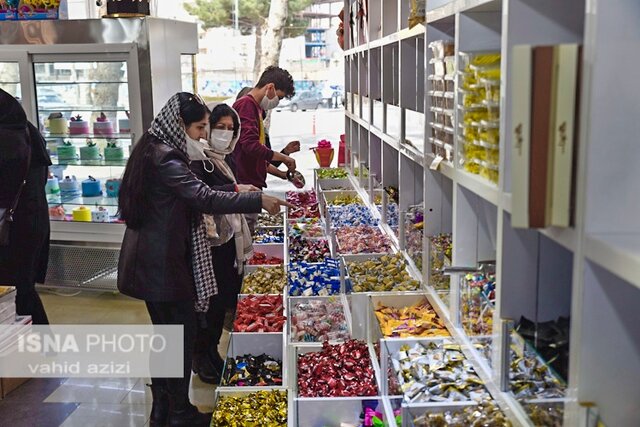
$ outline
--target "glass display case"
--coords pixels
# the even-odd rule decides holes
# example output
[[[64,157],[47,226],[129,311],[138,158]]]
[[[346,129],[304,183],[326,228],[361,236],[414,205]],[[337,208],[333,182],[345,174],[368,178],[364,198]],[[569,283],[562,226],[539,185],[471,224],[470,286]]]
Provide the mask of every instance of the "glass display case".
[[[19,64],[16,62],[4,62],[0,61],[0,88],[4,90],[13,96],[19,99],[22,97],[20,81],[19,76]]]

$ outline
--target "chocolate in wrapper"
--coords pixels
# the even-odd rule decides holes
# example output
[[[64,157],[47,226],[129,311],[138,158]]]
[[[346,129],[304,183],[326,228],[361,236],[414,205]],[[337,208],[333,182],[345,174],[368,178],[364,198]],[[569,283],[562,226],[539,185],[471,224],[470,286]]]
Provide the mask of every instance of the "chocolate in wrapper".
[[[339,206],[328,206],[327,208],[330,222],[332,228],[338,228],[346,226],[371,225],[376,226],[379,222],[378,218],[374,218],[368,207],[364,205],[350,204],[351,205]]]
[[[332,199],[327,201],[327,205],[338,206],[343,206],[353,204],[362,205],[363,203],[361,198],[357,195],[353,195],[345,194],[347,195],[339,195]]]
[[[345,169],[335,168],[324,168],[317,170],[317,179],[344,179],[348,177],[348,173]]]
[[[288,400],[286,391],[262,391],[251,393],[246,396],[237,397],[224,395],[219,398],[212,419],[212,426],[219,427],[250,427],[255,426],[282,427],[286,427],[287,421]]]
[[[286,283],[286,279],[284,269],[280,267],[259,267],[259,268],[245,276],[243,280],[241,293],[246,294],[280,294]]]
[[[423,240],[424,218],[424,210],[422,206],[412,206],[407,213],[407,218],[405,230],[406,241],[405,246],[408,253],[419,271],[422,271],[423,253]]]
[[[286,319],[283,315],[283,303],[281,295],[250,295],[239,300],[237,305],[236,316],[234,323],[234,332],[282,332],[284,323]]]
[[[305,262],[312,263],[323,262],[325,258],[330,257],[330,252],[328,243],[325,239],[313,240],[296,237],[292,237],[289,242],[289,250],[291,262]]]
[[[256,244],[263,244],[284,243],[284,230],[280,228],[276,229],[262,229],[256,228],[253,238],[253,242]]]
[[[256,356],[248,354],[234,358],[227,358],[224,370],[225,373],[221,382],[222,386],[282,386],[282,362],[270,356],[263,354]]]
[[[283,258],[269,256],[264,253],[260,252],[254,252],[253,257],[246,263],[249,265],[279,265],[283,264]]]
[[[525,406],[525,410],[534,426],[555,427],[562,427],[564,423],[564,409],[562,404],[557,404],[533,403]]]
[[[376,396],[378,391],[367,345],[363,341],[351,340],[338,345],[331,345],[325,342],[321,351],[302,354],[298,356],[298,394],[302,397],[343,397],[366,396]]]
[[[412,279],[406,269],[406,263],[401,254],[381,256],[380,258],[357,262],[351,262],[347,264],[348,272],[353,293],[354,292],[407,291],[417,290],[420,286],[419,281]]]
[[[310,300],[306,302],[300,302],[295,304],[290,315],[291,323],[291,340],[295,342],[312,342],[335,341],[342,341],[350,339],[350,336],[345,316],[344,309],[340,301],[331,298],[327,299]]]
[[[292,263],[289,268],[289,277],[288,279],[290,296],[328,296],[338,294],[341,288],[341,283],[339,265],[338,261],[331,258],[326,258],[322,264],[312,264],[304,262]]]
[[[511,353],[511,360],[509,376],[510,378],[510,388],[517,400],[531,399],[539,399],[560,398],[565,396],[566,386],[536,355],[533,351],[529,349],[521,356],[512,348]]]
[[[267,213],[259,213],[256,227],[282,226],[283,226],[284,222],[284,216],[282,212],[275,215],[271,215]]]
[[[289,236],[293,237],[314,238],[324,237],[325,235],[324,225],[321,222],[320,218],[302,218],[294,222],[290,222],[289,227]]]
[[[452,235],[444,233],[429,237],[430,241],[430,285],[437,290],[448,290],[450,287],[450,277],[443,274],[441,270],[445,267],[449,267],[451,265],[452,253]]]
[[[461,294],[461,323],[468,335],[490,335],[493,331],[493,319],[495,291],[495,274],[473,273],[465,276],[460,292]]]
[[[300,218],[320,218],[320,214],[318,204],[308,206],[301,206],[290,209],[288,214],[289,218],[297,219]]]
[[[459,346],[440,342],[430,342],[426,344],[417,343],[413,346],[403,345],[396,354],[392,355],[391,364],[397,377],[400,391],[404,396],[405,401],[412,403],[435,402],[453,402],[486,399],[489,395],[482,381],[475,372],[472,366],[460,350]]]
[[[430,412],[413,420],[415,427],[441,427],[445,426],[452,427],[512,427],[511,423],[505,415],[493,401],[485,400],[474,406],[469,406],[459,410],[454,410],[443,412]]]
[[[428,337],[449,336],[449,333],[444,324],[426,299],[412,306],[399,308],[391,307],[386,307],[380,304],[375,310],[375,314],[380,326],[381,331],[384,337]]]
[[[364,225],[353,227],[342,227],[336,231],[336,236],[338,243],[340,253],[345,254],[376,253],[386,253],[390,251],[391,245],[388,238],[379,228]]]
[[[294,205],[299,206],[314,206],[318,204],[317,196],[314,190],[310,190],[306,191],[286,191],[286,201]]]

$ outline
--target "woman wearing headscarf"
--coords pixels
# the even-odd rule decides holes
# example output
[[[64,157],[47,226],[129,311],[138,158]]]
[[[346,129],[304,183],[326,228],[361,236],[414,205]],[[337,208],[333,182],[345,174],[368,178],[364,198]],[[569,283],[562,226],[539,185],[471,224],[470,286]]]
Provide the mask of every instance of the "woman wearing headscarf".
[[[0,283],[16,286],[16,312],[20,315],[30,315],[34,324],[48,324],[48,319],[43,305],[35,287],[35,283],[44,283],[48,262],[50,229],[45,189],[50,161],[45,142],[38,130],[27,120],[25,112],[17,100],[8,93],[0,89],[0,218],[17,203],[9,229],[8,245],[0,247]]]
[[[118,289],[125,295],[144,300],[153,324],[176,324],[184,327],[183,377],[179,378],[152,378],[153,403],[151,417],[151,426],[208,426],[212,416],[199,413],[189,401],[188,395],[193,347],[196,333],[196,312],[207,312],[210,298],[217,293],[217,288],[203,214],[257,213],[263,208],[270,212],[276,212],[287,203],[258,192],[242,194],[233,192],[219,192],[211,189],[190,171],[187,153],[187,140],[191,144],[206,136],[209,110],[198,96],[183,92],[173,96],[156,116],[150,128],[134,147],[123,177],[119,199],[121,217],[127,225],[121,251],[118,269]]]
[[[194,355],[194,370],[205,383],[217,384],[220,380],[224,364],[224,360],[220,356],[217,349],[224,325],[225,313],[235,308],[242,281],[244,264],[252,255],[252,237],[244,215],[233,214],[205,216],[205,223],[210,244],[216,281],[219,285],[218,294],[212,298],[207,313],[199,323]],[[222,191],[260,191],[256,186],[236,184],[235,170],[231,155],[240,136],[240,119],[235,110],[225,104],[218,104],[212,111],[209,121],[211,131],[208,145],[193,144],[193,149],[187,149],[191,162],[191,170],[210,187]]]

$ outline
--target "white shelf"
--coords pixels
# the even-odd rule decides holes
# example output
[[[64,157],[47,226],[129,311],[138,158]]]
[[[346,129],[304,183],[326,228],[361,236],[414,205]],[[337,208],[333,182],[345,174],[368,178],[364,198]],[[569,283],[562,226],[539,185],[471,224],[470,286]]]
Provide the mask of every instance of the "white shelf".
[[[98,243],[121,244],[123,239],[126,226],[121,223],[100,223],[86,222],[64,221],[50,221],[51,233],[51,241],[58,241],[85,242]]]
[[[640,233],[596,233],[585,236],[585,252],[587,258],[609,271],[614,275],[618,276],[637,288],[640,288]]]
[[[457,168],[456,173],[457,182],[464,187],[482,198],[496,206],[498,206],[500,198],[500,192],[497,186],[493,184],[489,181],[479,176],[472,174]]]

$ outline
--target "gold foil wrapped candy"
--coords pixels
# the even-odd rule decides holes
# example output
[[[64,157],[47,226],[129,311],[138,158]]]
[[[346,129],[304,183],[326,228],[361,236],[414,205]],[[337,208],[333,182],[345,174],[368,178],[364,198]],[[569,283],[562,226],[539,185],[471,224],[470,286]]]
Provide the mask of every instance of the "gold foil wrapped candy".
[[[470,406],[462,410],[428,413],[415,419],[413,424],[417,427],[512,427],[511,423],[504,414],[493,401],[488,400],[480,402],[477,406]]]
[[[281,294],[286,282],[286,276],[282,267],[260,267],[244,277],[241,294]]]
[[[351,280],[353,292],[407,291],[413,291],[418,289],[420,285],[418,281],[411,278],[406,269],[406,264],[404,259],[401,254],[395,254],[360,262],[354,262],[348,263],[348,272]]]
[[[217,405],[212,418],[211,427],[285,427],[287,424],[287,391],[273,391],[262,391],[251,393],[245,396],[233,397],[235,396],[221,396],[218,401]]]

